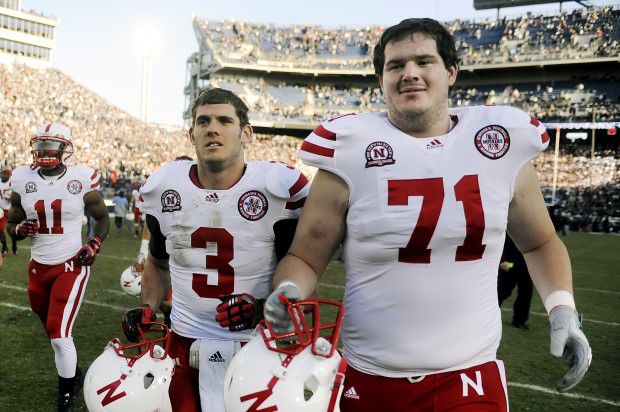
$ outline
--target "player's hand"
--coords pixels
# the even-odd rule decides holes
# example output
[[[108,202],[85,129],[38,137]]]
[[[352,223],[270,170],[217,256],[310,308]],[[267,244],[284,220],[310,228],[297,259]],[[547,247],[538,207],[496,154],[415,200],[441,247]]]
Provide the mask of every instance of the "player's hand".
[[[94,263],[96,255],[98,254],[101,247],[102,241],[97,235],[87,242],[87,244],[82,247],[74,257],[73,259],[78,265],[83,266],[90,266]]]
[[[287,332],[292,330],[292,320],[285,303],[285,299],[281,299],[281,296],[286,298],[290,301],[294,301],[299,300],[301,296],[298,286],[291,282],[284,282],[279,287],[270,294],[265,303],[264,312],[264,317],[271,325],[277,333]]]
[[[37,219],[25,219],[16,226],[15,230],[16,234],[20,237],[31,237],[38,233],[39,229],[39,223]]]
[[[154,322],[156,319],[156,315],[150,305],[145,304],[135,308],[131,309],[126,312],[122,319],[122,328],[125,335],[130,342],[138,342],[140,335],[139,328],[147,329],[150,322]]]
[[[263,318],[264,299],[256,299],[251,294],[243,293],[224,296],[219,299],[223,302],[216,307],[217,313],[215,319],[223,328],[227,328],[231,331],[238,331],[248,329],[253,329]]]
[[[550,336],[551,340],[550,351],[553,356],[564,358],[569,370],[556,384],[556,389],[560,392],[565,392],[571,389],[579,383],[583,378],[591,362],[592,356],[592,352],[586,337],[583,332],[581,322],[576,310],[569,306],[564,305],[560,305],[551,310],[549,314],[550,328]]]
[[[500,263],[500,269],[503,271],[508,272],[510,268],[508,262],[505,261]]]
[[[137,256],[136,259],[136,263],[142,267],[144,267],[145,259],[146,261],[146,256],[144,253],[140,252]]]

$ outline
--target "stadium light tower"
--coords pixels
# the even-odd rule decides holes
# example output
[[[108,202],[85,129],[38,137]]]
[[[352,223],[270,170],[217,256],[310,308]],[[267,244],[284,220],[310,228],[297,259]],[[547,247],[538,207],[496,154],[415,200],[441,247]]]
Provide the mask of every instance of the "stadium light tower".
[[[141,71],[140,106],[140,118],[147,123],[149,120],[149,115],[152,77],[152,67],[153,57],[157,56],[160,50],[161,36],[160,32],[154,24],[145,22],[138,25],[135,37],[137,49],[142,58]]]

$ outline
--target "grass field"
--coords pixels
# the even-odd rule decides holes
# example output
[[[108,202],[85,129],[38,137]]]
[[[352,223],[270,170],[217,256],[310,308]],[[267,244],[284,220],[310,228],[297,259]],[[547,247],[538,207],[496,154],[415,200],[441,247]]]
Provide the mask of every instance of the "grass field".
[[[576,233],[564,239],[572,258],[576,299],[579,309],[584,315],[584,327],[593,349],[594,357],[590,370],[580,385],[567,395],[561,395],[552,390],[554,382],[564,374],[563,362],[548,353],[548,322],[539,298],[534,296],[529,332],[510,327],[512,300],[504,303],[504,330],[499,356],[507,365],[511,411],[601,411],[620,410],[620,270],[620,237],[609,235],[592,235]],[[16,256],[6,256],[4,269],[0,272],[0,351],[3,355],[0,359],[0,411],[53,411],[55,407],[57,378],[51,346],[37,317],[29,311],[26,265],[29,258],[28,241],[23,241]],[[133,261],[140,243],[126,232],[120,235],[113,230],[94,266],[82,308],[74,329],[79,364],[85,371],[112,337],[121,336],[120,319],[124,309],[135,305],[138,300],[122,293],[119,284],[120,273]],[[342,264],[333,261],[323,279],[320,297],[339,299],[343,293],[344,276]],[[78,410],[86,410],[80,397]]]

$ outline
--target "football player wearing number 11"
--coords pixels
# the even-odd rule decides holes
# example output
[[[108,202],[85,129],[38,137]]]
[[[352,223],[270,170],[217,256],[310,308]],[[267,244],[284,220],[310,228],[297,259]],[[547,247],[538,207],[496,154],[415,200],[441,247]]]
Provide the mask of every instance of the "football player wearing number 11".
[[[58,122],[40,126],[31,140],[34,161],[31,166],[23,166],[15,169],[9,183],[12,190],[7,231],[16,240],[32,237],[31,260],[28,266],[29,283],[28,292],[31,307],[41,320],[50,339],[55,355],[55,362],[59,377],[58,388],[58,411],[71,411],[75,402],[75,395],[82,385],[82,372],[77,366],[77,355],[72,336],[72,331],[84,296],[92,265],[109,230],[109,218],[103,198],[99,190],[99,174],[92,168],[82,165],[67,166],[67,160],[73,153],[72,137],[68,128]],[[94,236],[83,247],[81,238],[82,221],[85,209],[95,219]]]
[[[570,370],[557,384],[558,391],[567,391],[582,379],[591,361],[591,350],[581,328],[572,293],[572,278],[569,257],[549,218],[530,159],[547,147],[549,139],[541,123],[520,110],[502,106],[449,108],[448,91],[457,79],[458,61],[453,36],[434,19],[408,19],[385,30],[374,51],[374,68],[386,101],[387,113],[359,113],[328,120],[311,133],[300,148],[303,162],[319,168],[290,249],[277,268],[273,292],[265,302],[265,318],[285,329],[287,321],[278,295],[304,299],[312,293],[335,248],[343,241],[346,269],[345,314],[342,332],[343,352],[349,363],[340,404],[342,411],[506,411],[508,407],[504,366],[495,356],[501,338],[501,317],[496,294],[497,272],[506,230],[524,255],[534,283],[548,311],[551,324],[551,354],[565,357]]]
[[[197,161],[179,160],[170,162],[152,174],[141,188],[142,207],[151,237],[142,276],[141,307],[128,311],[123,322],[124,333],[131,340],[138,339],[140,326],[153,317],[169,287],[173,289],[171,317],[172,335],[170,353],[176,364],[169,392],[173,411],[224,411],[224,379],[227,366],[242,344],[250,339],[252,330],[262,318],[264,300],[272,290],[272,279],[278,259],[285,255],[292,240],[300,211],[309,190],[309,181],[300,172],[282,163],[263,161],[244,163],[244,148],[251,142],[253,135],[248,119],[248,108],[238,96],[227,90],[214,88],[203,91],[192,104],[192,124],[189,130],[189,137],[196,150]]]

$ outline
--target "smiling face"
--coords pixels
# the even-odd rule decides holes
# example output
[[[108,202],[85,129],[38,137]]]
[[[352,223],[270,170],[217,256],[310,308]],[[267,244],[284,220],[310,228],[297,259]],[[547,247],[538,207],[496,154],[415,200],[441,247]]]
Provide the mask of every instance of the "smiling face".
[[[252,130],[249,125],[241,126],[233,104],[209,104],[198,106],[196,112],[195,121],[189,132],[190,139],[195,146],[198,162],[205,164],[209,170],[217,172],[225,170],[238,163],[243,163],[244,158],[243,153],[244,145],[252,140]]]
[[[436,41],[430,36],[420,33],[415,33],[400,39],[391,41],[386,45],[384,53],[385,61],[380,79],[380,83],[388,110],[389,119],[398,126],[402,123],[419,123],[416,119],[425,117],[429,120],[440,117],[445,112],[447,117],[449,87],[455,83],[458,69],[456,65],[446,68],[443,59],[438,53]]]

